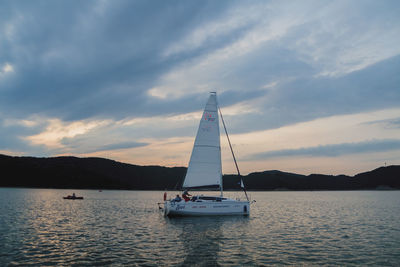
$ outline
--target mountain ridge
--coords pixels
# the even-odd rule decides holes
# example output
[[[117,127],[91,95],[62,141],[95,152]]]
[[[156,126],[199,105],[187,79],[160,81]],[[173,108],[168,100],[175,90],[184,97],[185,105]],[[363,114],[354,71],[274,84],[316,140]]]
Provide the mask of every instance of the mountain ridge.
[[[67,156],[43,158],[33,157],[17,157],[0,154],[0,168],[2,172],[0,180],[0,187],[13,187],[91,189],[115,189],[138,190],[172,190],[180,189],[186,172],[186,167],[143,166],[119,162],[109,159],[95,157],[83,158]],[[400,189],[400,165],[391,165],[360,173],[353,176],[315,174],[305,175],[274,170],[250,173],[242,177],[248,190],[363,190],[386,189]],[[223,185],[225,190],[239,190],[240,181],[238,175],[227,174],[223,175]]]

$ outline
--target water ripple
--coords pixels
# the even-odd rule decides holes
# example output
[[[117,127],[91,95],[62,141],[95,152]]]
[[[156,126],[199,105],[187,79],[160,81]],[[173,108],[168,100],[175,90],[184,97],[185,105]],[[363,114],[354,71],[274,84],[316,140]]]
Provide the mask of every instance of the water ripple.
[[[400,191],[380,192],[367,191],[355,192],[258,192],[251,194],[258,201],[253,207],[249,217],[165,218],[158,210],[156,204],[162,196],[162,192],[106,191],[75,191],[79,195],[85,195],[84,201],[65,201],[61,197],[72,192],[61,190],[4,189],[0,190],[0,265],[19,266],[55,265],[60,266],[102,266],[106,265],[161,266],[234,266],[291,265],[334,266],[339,265],[354,266],[365,265],[396,266],[400,261]]]

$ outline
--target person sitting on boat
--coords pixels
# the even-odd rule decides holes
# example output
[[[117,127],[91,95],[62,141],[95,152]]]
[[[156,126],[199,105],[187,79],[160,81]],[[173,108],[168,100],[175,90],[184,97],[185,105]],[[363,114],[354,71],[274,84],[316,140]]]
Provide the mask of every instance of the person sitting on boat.
[[[76,197],[75,193],[73,193],[72,196],[74,199]]]
[[[176,202],[180,202],[182,200],[180,196],[178,195],[176,195],[176,199],[175,197],[172,201]]]
[[[186,202],[190,200],[190,196],[191,196],[193,195],[189,194],[187,190],[185,190],[182,195],[182,196],[185,201]]]

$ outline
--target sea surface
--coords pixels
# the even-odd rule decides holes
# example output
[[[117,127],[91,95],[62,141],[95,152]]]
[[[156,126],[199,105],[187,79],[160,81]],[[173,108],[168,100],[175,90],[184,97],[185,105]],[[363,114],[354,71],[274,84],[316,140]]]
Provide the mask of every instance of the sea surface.
[[[66,190],[0,188],[0,266],[53,266],[99,266],[103,265],[124,266],[272,266],[290,265],[301,266],[400,266],[400,191],[324,191],[302,192],[250,192],[251,198],[257,201],[252,205],[250,217],[209,217],[165,218],[156,203],[161,201],[164,192],[158,191]],[[84,196],[84,200],[65,200],[61,198],[73,192],[79,196]],[[244,196],[236,192],[227,192],[226,197]],[[171,197],[176,192],[168,192]]]

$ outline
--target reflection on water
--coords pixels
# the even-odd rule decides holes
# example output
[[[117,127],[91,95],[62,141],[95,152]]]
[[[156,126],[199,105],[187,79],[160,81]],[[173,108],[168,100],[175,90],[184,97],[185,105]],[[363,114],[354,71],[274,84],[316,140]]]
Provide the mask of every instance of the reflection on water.
[[[71,190],[12,189],[0,188],[0,265],[56,265],[61,266],[80,265],[116,265],[177,266],[262,265],[367,265],[394,266],[400,262],[400,191],[316,192],[256,192],[251,194],[257,203],[252,205],[251,216],[167,218],[158,210],[156,204],[162,197],[162,192],[104,191],[75,190],[75,194],[85,196],[84,200],[63,200],[62,196],[72,194]]]
[[[197,221],[193,218],[174,218],[170,220],[177,227],[181,228],[181,232],[179,236],[181,238],[183,245],[184,257],[183,265],[195,265],[200,259],[202,263],[209,266],[213,266],[217,264],[217,255],[219,251],[220,244],[222,237],[222,232],[220,228],[223,223],[219,220],[211,220],[214,218],[201,218]]]
[[[221,247],[223,247],[227,239],[224,235],[224,228],[236,228],[247,227],[245,225],[248,221],[248,217],[243,216],[237,217],[231,217],[222,216],[218,217],[198,217],[176,218],[166,218],[167,222],[174,227],[176,231],[180,232],[179,237],[183,247],[182,251],[183,265],[192,266],[198,264],[206,266],[214,266],[218,265],[218,260],[221,254]]]

